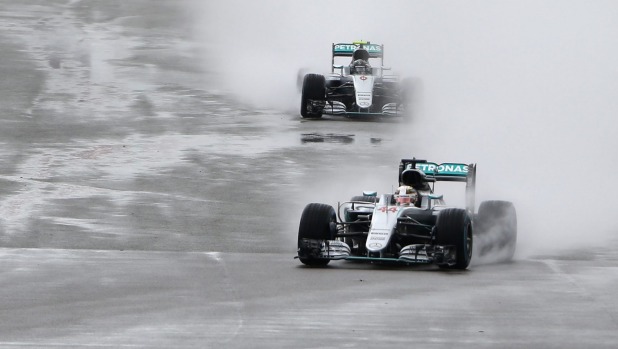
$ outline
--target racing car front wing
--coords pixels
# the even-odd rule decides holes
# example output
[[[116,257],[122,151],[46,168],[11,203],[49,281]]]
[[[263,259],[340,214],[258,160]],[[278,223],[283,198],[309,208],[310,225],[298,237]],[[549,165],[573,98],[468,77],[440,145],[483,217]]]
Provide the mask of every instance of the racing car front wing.
[[[299,246],[298,255],[304,257],[310,257],[318,259],[363,261],[384,263],[415,264],[429,264],[446,265],[450,266],[455,265],[456,259],[455,246],[449,245],[439,245],[421,244],[409,245],[402,248],[399,254],[399,258],[384,257],[376,256],[363,256],[351,255],[351,248],[344,242],[336,240],[324,240],[302,239]]]
[[[388,103],[383,106],[381,112],[357,111],[353,111],[347,110],[346,106],[344,103],[337,101],[329,101],[324,107],[322,111],[324,114],[339,115],[351,116],[360,117],[393,117],[402,116],[403,112],[399,106],[395,103]]]

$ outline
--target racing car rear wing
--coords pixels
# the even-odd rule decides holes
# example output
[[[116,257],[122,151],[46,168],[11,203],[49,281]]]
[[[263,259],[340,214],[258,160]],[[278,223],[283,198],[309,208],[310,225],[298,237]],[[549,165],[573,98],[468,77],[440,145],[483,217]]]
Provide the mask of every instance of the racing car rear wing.
[[[418,159],[412,159],[402,159],[399,168],[399,181],[400,185],[409,185],[419,189],[425,189],[429,187],[428,182],[445,181],[466,182],[466,208],[474,214],[475,202],[476,168],[476,164],[452,163],[443,163],[439,164]]]
[[[333,66],[335,62],[335,57],[353,57],[354,51],[360,48],[365,49],[368,53],[370,58],[381,58],[381,66],[385,65],[384,64],[384,45],[380,44],[372,44],[367,41],[355,41],[351,43],[332,43],[332,59],[331,66]]]
[[[369,42],[361,42],[357,41],[352,43],[332,43],[332,51],[333,57],[352,57],[355,50],[361,48],[365,49],[369,54],[369,58],[382,58],[384,51],[384,46],[380,44],[372,44]]]

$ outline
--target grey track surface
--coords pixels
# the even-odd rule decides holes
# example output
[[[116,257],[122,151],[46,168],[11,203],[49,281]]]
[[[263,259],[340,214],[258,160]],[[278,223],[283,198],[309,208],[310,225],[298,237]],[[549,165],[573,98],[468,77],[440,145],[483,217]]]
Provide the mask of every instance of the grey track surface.
[[[371,170],[371,175],[394,179],[399,156],[392,136],[399,123],[329,119],[318,122],[301,122],[296,111],[256,110],[217,90],[200,60],[199,46],[186,34],[191,28],[183,1],[27,1],[0,1],[0,269],[0,347],[219,348],[328,348],[382,346],[489,348],[614,348],[618,342],[618,256],[615,245],[603,251],[574,251],[570,254],[529,257],[510,264],[477,264],[465,272],[443,272],[431,267],[397,268],[340,262],[325,269],[306,268],[294,259],[296,230],[302,206],[311,201],[334,202],[349,194],[341,183],[362,185],[368,177],[343,175],[355,169]]]

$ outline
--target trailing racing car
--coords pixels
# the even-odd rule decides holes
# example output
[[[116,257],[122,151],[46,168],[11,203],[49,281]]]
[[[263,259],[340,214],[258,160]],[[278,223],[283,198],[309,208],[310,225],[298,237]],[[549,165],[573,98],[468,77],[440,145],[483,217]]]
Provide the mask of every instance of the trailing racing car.
[[[483,201],[475,214],[476,164],[452,163],[439,164],[414,158],[401,160],[399,167],[399,186],[396,192],[378,196],[376,192],[366,192],[338,205],[338,210],[327,204],[311,203],[306,206],[301,216],[298,234],[298,257],[303,264],[314,266],[325,266],[332,260],[346,260],[408,264],[433,264],[445,269],[467,269],[473,256],[473,247],[479,250],[474,254],[480,256],[492,252],[499,252],[505,262],[513,258],[517,236],[517,220],[515,206],[509,201]],[[465,183],[466,204],[463,208],[448,206],[442,196],[434,191],[436,183],[444,181]],[[475,238],[483,243],[475,247]]]
[[[326,75],[310,73],[305,75],[302,80],[300,113],[303,118],[320,118],[323,114],[344,115],[349,117],[374,116],[403,116],[409,102],[412,88],[410,80],[399,81],[397,76],[383,74],[391,68],[384,67],[384,46],[361,41],[350,43],[332,43],[332,50],[331,73]],[[346,64],[335,64],[336,57],[351,57],[351,62]],[[376,61],[374,66],[370,65],[370,61]]]

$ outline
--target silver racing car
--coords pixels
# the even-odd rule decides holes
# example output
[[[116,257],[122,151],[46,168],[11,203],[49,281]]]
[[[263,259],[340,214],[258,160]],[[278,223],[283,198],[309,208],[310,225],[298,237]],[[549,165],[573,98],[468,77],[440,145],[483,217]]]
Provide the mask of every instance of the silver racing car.
[[[323,266],[334,260],[350,260],[389,263],[412,264],[435,264],[444,269],[467,269],[473,256],[473,248],[478,248],[476,255],[480,256],[494,252],[504,260],[510,260],[514,255],[517,236],[517,220],[515,208],[511,202],[494,200],[482,202],[475,214],[476,164],[450,163],[439,164],[414,158],[401,160],[399,168],[399,187],[395,192],[379,195],[375,192],[366,192],[338,205],[338,210],[327,204],[313,203],[306,206],[301,216],[298,234],[298,258],[306,265]],[[447,205],[442,195],[435,192],[436,183],[445,181],[465,183],[466,199],[465,207],[460,208]],[[480,241],[477,247],[474,240]]]
[[[376,116],[382,117],[403,116],[410,101],[412,87],[411,80],[400,81],[397,76],[383,74],[391,69],[384,66],[384,45],[358,41],[351,43],[332,43],[332,50],[331,73],[326,75],[310,73],[305,75],[302,79],[300,115],[304,118],[319,118],[324,114],[344,115],[349,117]],[[335,64],[336,57],[348,57],[352,60],[344,64]]]

